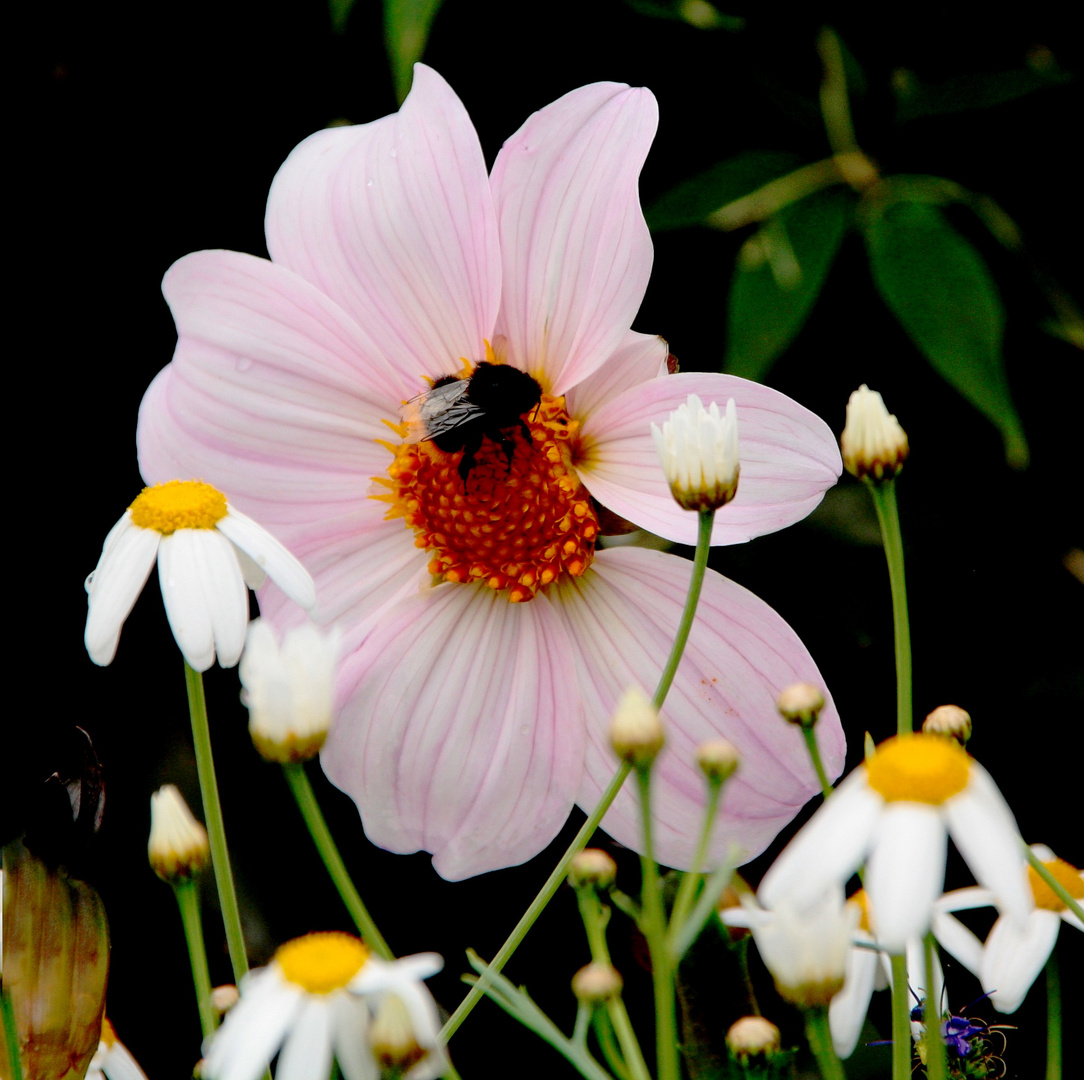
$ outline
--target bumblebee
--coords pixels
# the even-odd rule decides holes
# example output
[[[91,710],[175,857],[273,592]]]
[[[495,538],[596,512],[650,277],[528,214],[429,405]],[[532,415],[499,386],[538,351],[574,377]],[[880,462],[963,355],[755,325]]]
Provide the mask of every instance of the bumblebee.
[[[445,376],[436,380],[430,390],[405,402],[401,411],[402,422],[407,426],[406,443],[430,441],[444,453],[464,452],[457,470],[465,485],[476,460],[484,437],[500,446],[510,465],[514,454],[515,442],[512,429],[518,429],[530,444],[530,431],[523,417],[539,406],[542,393],[541,386],[532,376],[514,366],[483,361],[478,363],[468,378]]]

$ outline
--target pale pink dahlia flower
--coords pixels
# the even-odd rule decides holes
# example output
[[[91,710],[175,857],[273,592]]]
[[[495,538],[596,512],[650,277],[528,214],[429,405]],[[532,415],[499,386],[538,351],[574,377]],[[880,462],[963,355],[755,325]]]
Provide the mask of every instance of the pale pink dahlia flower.
[[[271,530],[301,558],[317,583],[319,620],[343,631],[338,714],[321,758],[327,774],[357,802],[369,839],[396,852],[428,850],[440,874],[454,880],[527,860],[554,838],[574,804],[592,808],[616,767],[605,734],[612,707],[629,684],[654,685],[673,639],[691,570],[686,560],[631,547],[597,551],[596,503],[670,540],[694,543],[697,518],[673,503],[650,433],[694,392],[705,401],[735,400],[741,420],[741,483],[736,499],[717,516],[715,543],[735,543],[789,525],[812,511],[841,470],[836,443],[823,421],[776,391],[720,374],[665,375],[666,342],[629,330],[651,273],[652,249],[636,186],[658,119],[651,93],[610,83],[581,87],[537,113],[504,145],[488,177],[479,141],[462,104],[439,75],[420,64],[401,112],[366,125],[323,130],[298,145],[274,179],[265,214],[270,261],[227,251],[196,252],[171,267],[162,286],[179,328],[178,350],[143,399],[138,435],[141,469],[148,480],[202,476]],[[774,697],[788,683],[823,682],[802,643],[779,616],[743,588],[709,571],[695,629],[663,713],[670,741],[658,763],[656,852],[663,862],[681,868],[692,858],[704,793],[694,747],[721,735],[741,749],[742,768],[726,789],[714,855],[734,844],[753,857],[819,788],[798,731],[776,719]],[[426,442],[401,443],[400,403],[426,389],[425,378],[452,375],[489,356],[525,370],[538,380],[544,397],[502,444],[484,440],[465,486],[456,468],[462,456]],[[635,848],[640,834],[632,792],[625,791],[603,821],[610,835]],[[841,771],[845,739],[830,703],[818,728],[828,771]],[[297,614],[271,585],[260,597],[265,616],[282,625]]]

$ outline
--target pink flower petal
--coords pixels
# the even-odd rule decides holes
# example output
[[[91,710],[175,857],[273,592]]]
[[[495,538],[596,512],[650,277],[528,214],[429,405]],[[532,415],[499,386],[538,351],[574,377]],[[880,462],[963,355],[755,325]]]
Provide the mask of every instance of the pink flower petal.
[[[734,843],[743,851],[743,862],[758,854],[819,788],[799,731],[778,718],[774,701],[781,688],[798,680],[824,684],[813,660],[789,626],[763,602],[738,585],[709,570],[684,658],[662,712],[668,742],[653,771],[656,824],[656,858],[667,865],[687,869],[693,853],[705,801],[705,783],[693,759],[699,743],[722,736],[734,743],[742,754],[742,766],[727,786],[710,859],[717,864]],[[665,662],[678,625],[692,564],[653,550],[623,548],[598,552],[591,573],[561,585],[555,596],[575,647],[580,692],[587,719],[587,759],[578,804],[589,812],[618,767],[607,737],[610,715],[623,690],[636,682],[651,692]],[[602,826],[625,845],[640,849],[639,808],[631,785],[621,792]],[[829,776],[839,775],[844,759],[844,738],[834,706],[827,704],[817,731]]]
[[[450,881],[525,861],[546,846],[564,823],[579,788],[584,739],[569,644],[547,598],[540,596],[528,604],[514,605],[482,587],[446,585],[404,604],[348,663],[342,675],[349,696],[321,756],[326,773],[357,802],[367,835],[376,844],[396,852],[431,851],[436,870]]]
[[[606,402],[632,387],[656,378],[665,373],[665,366],[669,351],[667,342],[662,337],[629,331],[616,351],[601,367],[570,390],[567,395],[567,405],[570,415],[581,417],[589,416]]]
[[[580,418],[584,456],[576,468],[592,495],[612,511],[667,539],[689,544],[696,543],[697,515],[681,510],[674,501],[662,471],[650,431],[652,421],[661,425],[690,394],[723,404],[732,396],[737,408],[741,470],[738,493],[716,516],[712,543],[735,544],[785,527],[809,515],[839,476],[842,465],[834,434],[819,417],[779,392],[741,378],[717,374],[693,373],[660,377],[630,389],[605,403],[594,413]]]
[[[638,177],[657,127],[657,102],[648,90],[601,82],[575,90],[534,114],[502,147],[491,174],[504,264],[499,332],[507,337],[509,361],[537,376],[547,390],[561,395],[601,366],[620,345],[644,297],[652,262],[652,245],[639,203]]]
[[[267,244],[273,260],[301,275],[342,306],[368,331],[409,379],[414,394],[424,389],[421,376],[456,372],[460,358],[483,359],[485,339],[491,337],[500,296],[500,257],[492,199],[478,137],[460,100],[437,73],[421,64],[415,66],[414,85],[399,113],[365,125],[327,129],[308,138],[293,151],[276,176],[269,196],[266,219]]]

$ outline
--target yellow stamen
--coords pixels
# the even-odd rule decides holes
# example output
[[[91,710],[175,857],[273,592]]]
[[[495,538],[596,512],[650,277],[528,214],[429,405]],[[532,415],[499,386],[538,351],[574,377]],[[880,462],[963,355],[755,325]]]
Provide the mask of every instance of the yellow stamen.
[[[578,424],[568,416],[564,400],[544,393],[539,406],[521,419],[531,433],[529,441],[518,426],[502,430],[514,449],[510,462],[503,446],[484,438],[465,484],[457,471],[464,451],[443,452],[431,440],[397,446],[386,477],[373,478],[392,493],[369,496],[391,504],[385,516],[389,520],[400,516],[415,533],[414,545],[429,552],[428,572],[436,578],[455,583],[479,583],[504,594],[511,603],[529,601],[543,588],[565,575],[580,576],[590,567],[599,530],[598,517],[573,465]]]
[[[166,536],[180,529],[211,529],[229,513],[225,496],[209,484],[198,481],[173,481],[145,488],[129,507],[133,523],[142,528],[155,530]]]
[[[1064,860],[1057,858],[1051,861],[1044,861],[1043,865],[1064,888],[1073,899],[1084,899],[1084,879],[1081,878],[1079,869]],[[1046,882],[1039,875],[1029,864],[1028,871],[1029,882],[1038,908],[1058,912],[1066,910],[1067,906]]]
[[[866,764],[869,785],[888,801],[909,801],[939,805],[965,788],[968,782],[971,757],[956,743],[936,736],[919,733],[906,738],[894,737],[881,744]]]
[[[368,959],[368,950],[357,937],[341,932],[316,932],[288,941],[275,952],[275,959],[284,977],[310,993],[325,994],[346,987]]]

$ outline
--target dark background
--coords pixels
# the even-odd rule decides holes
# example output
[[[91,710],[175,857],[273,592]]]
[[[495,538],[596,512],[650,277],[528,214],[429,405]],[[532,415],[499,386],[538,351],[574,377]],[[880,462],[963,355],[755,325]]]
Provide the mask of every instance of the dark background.
[[[25,827],[40,779],[61,765],[72,723],[89,731],[104,768],[109,797],[100,837],[75,865],[102,892],[113,929],[108,1013],[153,1080],[188,1076],[200,1036],[174,900],[145,864],[150,792],[173,781],[199,806],[180,663],[153,583],[127,622],[115,663],[98,670],[83,651],[84,577],[94,566],[105,534],[141,487],[134,454],[135,413],[146,384],[170,358],[176,334],[158,282],[173,260],[211,246],[263,254],[263,201],[277,167],[300,139],[338,117],[364,123],[396,108],[377,4],[359,0],[345,35],[336,37],[319,2],[51,5],[30,34],[28,89],[14,135],[16,326],[9,422],[16,477],[36,480],[29,538],[16,537],[15,665],[12,692],[1,745],[6,833]],[[1032,446],[1032,467],[1018,474],[1005,466],[997,433],[929,370],[872,289],[860,241],[848,239],[812,318],[768,379],[841,429],[847,395],[862,381],[880,390],[911,436],[912,457],[899,483],[914,637],[916,714],[951,700],[975,717],[974,752],[1004,789],[1025,835],[1081,864],[1082,584],[1066,568],[1080,542],[1080,351],[1039,330],[1050,311],[1024,264],[972,230],[1000,285],[1008,314],[1006,353],[1010,381]],[[512,22],[509,4],[446,2],[424,55],[466,102],[489,160],[529,113],[578,85],[606,78],[650,87],[660,99],[660,131],[641,180],[645,204],[700,168],[747,148],[791,149],[813,160],[827,152],[817,110],[816,29],[830,21],[864,68],[868,89],[856,116],[859,141],[886,171],[933,172],[993,196],[1022,228],[1030,257],[1069,289],[1079,285],[1079,94],[1073,81],[993,106],[895,124],[892,73],[905,68],[925,83],[1018,69],[1043,46],[1066,72],[1080,72],[1080,37],[1052,4],[1026,5],[1009,21],[951,14],[923,5],[846,17],[827,5],[799,18],[782,5],[745,5],[743,33],[708,32],[644,15],[617,0],[525,7],[530,32]],[[865,729],[880,740],[894,728],[893,656],[887,578],[866,493],[847,477],[808,522],[740,548],[715,550],[712,564],[776,606],[807,642],[835,696],[856,761]],[[234,672],[214,669],[206,678],[225,814],[255,964],[291,935],[350,924],[304,833],[281,776],[252,751]],[[365,843],[352,803],[313,774],[334,832],[376,920],[398,954],[438,949],[448,965],[432,988],[449,1010],[460,998],[464,946],[492,956],[582,819],[529,865],[452,886],[435,876],[425,855],[394,857]],[[718,367],[723,353],[726,289],[741,236],[693,230],[657,236],[655,272],[636,329],[664,334],[686,369]],[[563,889],[508,970],[567,1028],[575,1011],[567,980],[588,957],[570,892]],[[451,1043],[458,1069],[466,1077],[572,1075],[559,1058],[484,1003]],[[1042,1068],[1041,982],[1009,1031],[1009,1076],[1032,1077]],[[709,944],[700,963],[706,1023],[720,1034],[742,1009],[728,985],[727,960]],[[611,934],[634,1009],[650,1002],[633,935],[619,916]],[[1068,1018],[1080,1009],[1081,934],[1062,934]],[[209,888],[206,926],[215,982],[230,978]],[[950,1004],[958,1009],[980,993],[972,979],[950,974]],[[637,890],[636,858],[618,851],[624,888]],[[797,1039],[796,1018],[769,998],[765,1008]],[[887,1049],[874,1052],[866,1076],[887,1075]],[[967,884],[966,872],[952,864],[949,885]],[[887,1027],[886,1001],[872,1015]],[[985,1002],[971,1011],[997,1021]]]

